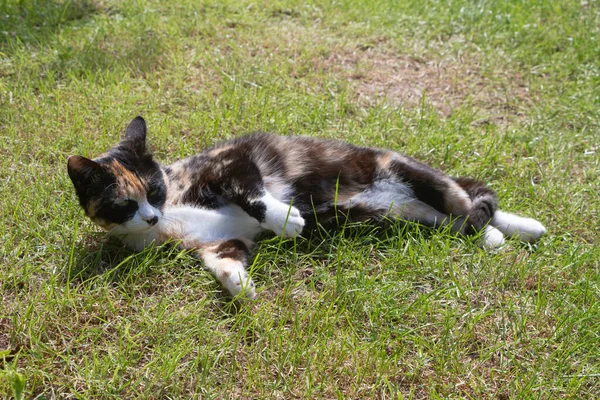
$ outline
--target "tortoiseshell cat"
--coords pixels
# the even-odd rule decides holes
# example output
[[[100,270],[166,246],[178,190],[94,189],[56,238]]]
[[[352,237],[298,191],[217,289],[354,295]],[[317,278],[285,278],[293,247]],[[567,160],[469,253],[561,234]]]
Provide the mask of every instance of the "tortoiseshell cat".
[[[68,161],[68,172],[85,213],[91,220],[138,251],[153,243],[160,244],[170,239],[179,241],[181,247],[195,252],[224,287],[234,296],[243,291],[248,298],[255,298],[255,287],[245,269],[253,239],[265,229],[287,237],[299,235],[304,229],[343,220],[362,221],[395,217],[434,227],[450,225],[453,231],[469,235],[482,231],[483,247],[501,246],[506,234],[529,242],[537,239],[547,231],[538,221],[497,210],[496,194],[481,183],[467,178],[451,178],[439,171],[411,158],[392,151],[359,147],[342,142],[304,137],[284,137],[258,133],[214,145],[200,154],[178,161],[165,168],[154,161],[146,146],[147,123],[138,116],[129,124],[124,138],[119,144],[92,160],[79,156],[71,156]]]

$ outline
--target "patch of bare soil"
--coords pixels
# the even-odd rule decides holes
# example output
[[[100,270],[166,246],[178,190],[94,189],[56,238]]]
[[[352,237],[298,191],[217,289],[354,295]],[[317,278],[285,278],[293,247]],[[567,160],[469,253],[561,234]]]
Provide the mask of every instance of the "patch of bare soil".
[[[520,115],[519,107],[523,104],[531,101],[529,87],[521,75],[502,71],[483,71],[477,60],[450,60],[442,59],[434,60],[418,59],[408,56],[395,54],[391,51],[375,47],[370,49],[330,53],[327,59],[322,60],[322,68],[345,77],[353,89],[359,102],[367,106],[383,102],[411,107],[419,106],[423,100],[440,111],[443,115],[448,116],[455,110],[465,105],[478,109],[484,121],[511,119]]]

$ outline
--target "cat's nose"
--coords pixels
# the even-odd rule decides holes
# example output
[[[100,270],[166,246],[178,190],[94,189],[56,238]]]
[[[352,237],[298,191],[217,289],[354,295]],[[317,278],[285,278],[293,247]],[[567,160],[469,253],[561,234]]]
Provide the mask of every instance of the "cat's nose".
[[[148,219],[144,219],[149,225],[154,226],[158,221],[158,217],[156,216],[151,217],[153,218]]]

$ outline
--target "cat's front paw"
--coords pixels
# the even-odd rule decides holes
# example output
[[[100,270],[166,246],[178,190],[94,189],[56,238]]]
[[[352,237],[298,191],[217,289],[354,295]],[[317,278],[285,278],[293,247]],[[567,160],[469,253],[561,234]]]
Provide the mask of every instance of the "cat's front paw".
[[[266,213],[265,222],[261,224],[264,228],[271,230],[281,236],[290,238],[298,236],[302,232],[305,222],[297,208],[278,202],[277,205],[273,204],[268,207]]]
[[[234,271],[227,275],[222,282],[223,285],[231,295],[233,298],[241,293],[244,293],[247,299],[252,300],[256,297],[255,285],[252,279],[248,275],[246,271]]]

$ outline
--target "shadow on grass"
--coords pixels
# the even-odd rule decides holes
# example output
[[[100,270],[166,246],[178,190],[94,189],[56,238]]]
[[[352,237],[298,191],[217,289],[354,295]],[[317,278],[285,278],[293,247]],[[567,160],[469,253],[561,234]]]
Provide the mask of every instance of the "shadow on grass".
[[[61,79],[71,76],[91,80],[101,72],[114,70],[141,76],[157,67],[163,50],[161,38],[155,31],[152,23],[133,15],[117,18],[110,17],[121,12],[117,7],[104,7],[88,0],[74,1],[12,0],[0,0],[0,55],[12,56],[21,52],[30,53],[33,61],[19,61],[19,65],[10,63],[0,67],[0,76],[20,75],[24,82],[35,82],[39,79]],[[64,38],[60,38],[62,29],[70,26],[84,27],[92,16],[107,13],[108,18],[99,18],[92,33],[82,29],[67,33]]]
[[[88,81],[93,80],[97,74],[106,71],[118,71],[131,73],[135,76],[144,76],[148,72],[153,70],[159,66],[159,61],[163,46],[159,36],[151,29],[146,29],[142,26],[138,26],[126,35],[118,37],[111,33],[106,32],[93,38],[78,46],[60,45],[57,51],[57,56],[48,68],[53,71],[55,76],[62,77],[69,75],[84,78]]]
[[[327,259],[330,255],[331,250],[340,244],[356,242],[362,245],[374,244],[385,247],[397,245],[398,238],[418,237],[427,240],[431,237],[442,233],[443,229],[436,229],[413,222],[388,219],[378,221],[362,221],[345,223],[342,227],[320,226],[303,233],[303,238],[295,242],[289,239],[281,239],[276,237],[265,240],[271,248],[279,248],[285,252],[297,251],[302,254],[309,254],[314,257]],[[457,239],[461,236],[456,234]]]
[[[75,251],[74,258],[75,262],[65,273],[64,280],[72,284],[80,285],[84,288],[93,287],[97,282],[101,285],[114,284],[125,287],[143,286],[149,277],[158,282],[164,279],[179,279],[177,274],[183,270],[205,271],[201,261],[184,251],[180,250],[173,244],[151,247],[139,252],[131,250],[125,246],[117,239],[105,236],[101,233],[97,233],[81,240]],[[215,278],[206,278],[211,280],[207,286],[208,290],[215,295],[215,299],[226,315],[234,315],[243,309],[243,303],[233,299],[218,283]],[[173,276],[169,274],[173,271],[179,271]]]
[[[80,241],[75,250],[73,266],[65,272],[65,281],[82,287],[84,289],[115,284],[127,290],[134,287],[136,292],[161,290],[161,285],[153,284],[148,285],[148,281],[157,282],[184,279],[185,271],[204,271],[202,261],[172,245],[166,245],[150,248],[137,252],[128,249],[116,239],[99,234],[92,234]],[[445,233],[413,223],[404,223],[400,221],[386,221],[381,223],[367,222],[349,224],[342,229],[319,229],[306,232],[305,237],[295,241],[291,239],[283,239],[267,234],[261,235],[258,239],[254,256],[266,255],[266,259],[261,258],[257,270],[252,272],[260,280],[281,279],[277,268],[272,269],[267,266],[273,264],[295,268],[295,258],[310,258],[313,262],[339,269],[335,253],[341,250],[362,252],[366,249],[376,249],[372,257],[385,257],[386,249],[398,248],[399,242],[427,243],[432,236]],[[205,277],[208,284],[206,288],[226,316],[233,316],[246,308],[243,303],[231,298],[215,279],[209,278],[207,273]],[[308,269],[298,272],[297,278],[319,286],[319,278]],[[295,276],[297,271],[289,270]],[[253,265],[253,258],[249,264]]]
[[[74,258],[75,261],[71,268],[65,271],[65,279],[69,282],[74,282],[76,283],[85,282],[110,272],[111,274],[110,281],[118,281],[120,276],[127,273],[131,268],[128,264],[127,259],[135,258],[136,253],[122,245],[118,240],[108,237],[103,237],[94,234],[89,237],[82,239],[76,247]]]
[[[95,5],[90,1],[59,1],[37,0],[2,0],[0,4],[0,50],[9,42],[13,42],[42,45],[56,34],[62,24],[68,23],[82,19],[96,11]]]

